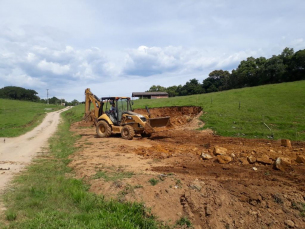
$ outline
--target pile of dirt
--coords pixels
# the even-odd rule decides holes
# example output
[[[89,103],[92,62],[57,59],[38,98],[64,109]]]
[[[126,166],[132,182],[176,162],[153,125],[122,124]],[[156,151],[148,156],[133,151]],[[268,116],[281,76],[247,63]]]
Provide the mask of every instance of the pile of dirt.
[[[137,136],[131,141],[124,140],[118,136],[112,136],[108,138],[96,138],[95,128],[86,128],[80,123],[76,123],[70,129],[83,137],[77,141],[77,146],[80,150],[71,157],[72,161],[70,165],[74,170],[77,177],[87,181],[92,192],[104,195],[108,198],[116,198],[122,201],[135,201],[144,202],[159,219],[170,225],[174,225],[176,221],[184,217],[189,218],[195,228],[305,228],[305,142],[296,142],[255,139],[246,139],[216,136],[210,131],[197,131],[189,129],[191,123],[196,123],[195,128],[199,122],[198,115],[202,110],[195,107],[171,107],[173,108],[150,109],[151,114],[155,117],[170,115],[172,120],[188,120],[176,123],[176,128],[153,134],[150,138],[144,138]]]
[[[169,116],[170,118],[170,122],[175,126],[181,126],[191,122],[194,118],[200,116],[201,113],[202,115],[202,108],[197,106],[186,106],[182,107],[176,106],[172,106],[172,107],[152,108],[148,109],[152,119],[153,118],[164,117]],[[135,109],[134,112],[144,115],[148,115],[148,113],[146,109]]]

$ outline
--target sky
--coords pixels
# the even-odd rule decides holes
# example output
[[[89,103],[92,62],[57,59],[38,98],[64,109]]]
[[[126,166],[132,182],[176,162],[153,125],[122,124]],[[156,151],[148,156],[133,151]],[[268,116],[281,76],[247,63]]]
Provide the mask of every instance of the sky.
[[[47,99],[47,88],[49,98],[54,96],[60,99],[84,101],[84,92],[87,87],[98,97],[109,96],[131,96],[132,92],[144,92],[153,85],[170,86],[184,84],[191,79],[197,78],[201,83],[214,70],[229,70],[236,69],[241,61],[251,56],[269,58],[273,55],[279,55],[286,46],[297,51],[305,48],[305,0],[299,0],[178,0],[108,0],[0,0],[0,88],[7,86],[17,86],[37,91],[40,98]]]

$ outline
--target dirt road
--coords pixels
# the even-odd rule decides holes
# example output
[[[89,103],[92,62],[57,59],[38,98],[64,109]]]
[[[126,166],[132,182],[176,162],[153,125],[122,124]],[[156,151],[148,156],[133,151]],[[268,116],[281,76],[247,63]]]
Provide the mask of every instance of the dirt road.
[[[195,228],[254,228],[305,228],[305,142],[292,142],[291,146],[283,146],[281,141],[261,139],[248,139],[216,136],[210,131],[201,131],[191,130],[199,127],[200,122],[196,117],[201,110],[193,107],[175,107],[161,110],[151,108],[151,113],[155,116],[165,116],[170,113],[171,122],[175,124],[175,128],[156,133],[149,138],[144,138],[137,136],[131,141],[124,140],[119,136],[112,136],[108,138],[96,138],[95,127],[82,122],[76,123],[71,127],[72,131],[83,136],[76,144],[80,151],[70,156],[71,162],[69,166],[74,169],[76,177],[83,179],[90,185],[90,191],[111,198],[116,198],[122,201],[136,201],[144,203],[158,219],[172,225],[183,216],[191,220]],[[275,168],[275,164],[279,157],[282,161],[282,167]],[[210,155],[210,159],[203,160],[202,154]]]
[[[42,123],[31,131],[21,136],[14,138],[0,138],[0,192],[4,190],[6,186],[15,174],[17,173],[30,163],[33,157],[45,147],[47,146],[47,142],[50,136],[55,132],[57,127],[60,120],[60,113],[72,107],[67,107],[59,111],[48,113]]]

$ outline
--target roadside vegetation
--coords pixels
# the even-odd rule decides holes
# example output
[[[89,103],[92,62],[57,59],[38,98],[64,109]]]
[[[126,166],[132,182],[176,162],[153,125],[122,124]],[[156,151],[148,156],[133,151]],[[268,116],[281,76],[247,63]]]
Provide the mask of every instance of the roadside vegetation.
[[[263,138],[276,139],[287,138],[296,141],[305,141],[305,81],[297,81],[295,82],[285,83],[238,89],[220,92],[168,98],[162,99],[140,99],[134,101],[134,108],[145,108],[146,105],[148,108],[170,106],[202,106],[204,114],[200,118],[206,124],[202,129],[211,128],[217,135],[250,138]]]
[[[31,130],[35,127],[40,124],[42,120],[45,116],[47,112],[50,112],[64,108],[62,106],[58,106],[51,104],[45,104],[33,102],[23,101],[4,99],[0,99],[0,137],[14,137],[19,136]]]
[[[3,197],[7,209],[4,214],[5,218],[0,221],[0,228],[131,228],[160,228],[153,216],[147,212],[143,205],[138,203],[123,203],[116,201],[106,201],[103,197],[88,192],[88,186],[82,181],[73,178],[73,170],[66,165],[71,161],[67,157],[78,149],[73,147],[74,143],[79,137],[74,135],[68,130],[72,122],[80,120],[83,114],[83,106],[77,106],[63,114],[64,122],[61,123],[57,132],[50,140],[50,151],[42,153],[35,160],[23,173],[15,178],[13,185]]]
[[[74,101],[68,102],[64,99],[60,99],[53,96],[54,97],[46,99],[42,99],[36,94],[38,94],[35,90],[22,88],[23,87],[11,86],[7,86],[3,88],[0,88],[0,98],[3,99],[17,100],[24,101],[28,101],[37,102],[45,104],[49,103],[50,104],[59,105],[63,103],[67,106],[74,106],[79,104],[79,103],[76,99],[72,100]]]

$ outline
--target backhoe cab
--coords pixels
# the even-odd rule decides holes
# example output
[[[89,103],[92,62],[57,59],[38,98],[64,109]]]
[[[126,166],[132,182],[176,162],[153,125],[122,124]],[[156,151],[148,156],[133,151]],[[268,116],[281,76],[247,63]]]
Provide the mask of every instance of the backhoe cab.
[[[149,136],[155,132],[154,127],[161,127],[165,126],[169,124],[169,117],[154,118],[154,119],[148,117],[150,116],[138,114],[132,111],[132,102],[129,97],[102,97],[100,101],[96,96],[91,93],[90,89],[86,89],[85,93],[86,95],[86,104],[85,119],[89,116],[94,116],[91,118],[95,121],[97,135],[100,137],[108,137],[112,134],[121,134],[122,138],[132,140],[135,134],[140,134],[143,136]],[[95,104],[95,111],[90,111],[90,103]]]

